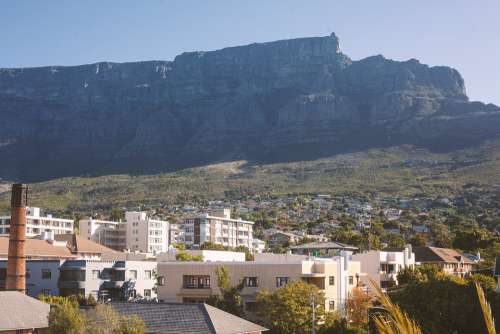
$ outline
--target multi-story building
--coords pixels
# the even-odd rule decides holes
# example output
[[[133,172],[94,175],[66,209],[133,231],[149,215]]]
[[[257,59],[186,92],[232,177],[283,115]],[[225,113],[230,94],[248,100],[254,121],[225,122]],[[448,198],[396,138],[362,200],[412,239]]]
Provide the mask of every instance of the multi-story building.
[[[55,218],[51,215],[41,216],[40,212],[40,208],[34,207],[26,207],[26,214],[27,223],[26,228],[26,237],[32,237],[40,235],[44,232],[51,232],[55,235],[62,234],[72,234],[74,229],[74,223],[72,219]],[[10,229],[10,216],[0,216],[0,235],[8,236]]]
[[[149,217],[146,212],[125,212],[126,228],[126,248],[131,251],[136,251],[155,254],[167,251],[169,246],[169,223],[166,221],[156,220]]]
[[[168,222],[150,218],[146,212],[125,212],[125,222],[119,222],[100,220],[88,218],[80,220],[80,231],[82,236],[112,249],[121,251],[127,249],[133,252],[138,252],[154,254],[168,251],[170,234]]]
[[[231,219],[229,209],[225,209],[221,213],[205,214],[195,218],[189,218],[184,220],[183,228],[184,232],[184,243],[189,248],[198,248],[205,243],[209,242],[215,244],[221,245],[234,248],[240,246],[244,246],[251,250],[253,246],[253,222],[239,219]]]
[[[325,295],[326,299],[325,306],[326,310],[343,310],[350,291],[358,285],[361,272],[359,262],[349,260],[348,254],[327,259],[307,259],[303,257],[294,255],[290,256],[284,255],[280,256],[262,257],[262,260],[241,262],[158,262],[158,274],[160,278],[165,277],[165,281],[158,286],[158,299],[169,302],[204,302],[213,294],[220,293],[217,283],[216,268],[221,267],[227,268],[233,285],[235,285],[244,280],[245,284],[242,294],[245,307],[248,311],[254,310],[257,292],[264,289],[272,292],[290,282],[301,280],[317,286]]]
[[[67,260],[61,265],[58,286],[60,295],[64,296],[81,294],[87,296],[90,294],[99,299],[126,300],[130,298],[142,297],[146,299],[151,299],[156,297],[156,271],[157,263],[152,261],[104,261],[82,260]]]
[[[62,259],[43,260],[37,259],[39,260],[26,260],[26,294],[32,297],[36,297],[41,294],[48,295],[59,295],[58,283],[59,275],[59,269],[64,260]],[[0,290],[5,290],[5,285],[7,260],[0,260]]]
[[[122,251],[126,248],[126,224],[123,222],[108,221],[89,218],[79,220],[80,234],[81,236],[112,249]]]
[[[169,245],[175,244],[179,244],[184,243],[184,239],[183,232],[180,225],[178,224],[169,224]]]
[[[352,259],[361,263],[361,270],[364,274],[361,278],[362,283],[370,289],[371,287],[370,279],[377,283],[380,287],[385,288],[394,286],[398,284],[397,276],[400,271],[405,268],[414,268],[415,264],[415,255],[410,244],[406,247],[402,248],[388,248],[380,251],[376,250],[359,253],[352,256]]]

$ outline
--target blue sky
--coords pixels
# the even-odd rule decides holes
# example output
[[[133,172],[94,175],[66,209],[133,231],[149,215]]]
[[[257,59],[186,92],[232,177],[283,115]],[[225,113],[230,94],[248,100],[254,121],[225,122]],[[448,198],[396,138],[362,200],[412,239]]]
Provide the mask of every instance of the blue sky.
[[[459,70],[465,79],[470,99],[500,104],[500,0],[421,0],[417,1],[371,0],[360,1],[354,0],[177,0],[118,1],[104,0],[66,1],[52,0],[0,0],[0,67],[19,67],[49,65],[72,65],[104,61],[170,60],[183,51],[212,50],[228,46],[298,37],[329,35],[333,30],[341,38],[341,50],[355,60],[376,54],[399,60],[414,58],[430,65],[449,65]]]

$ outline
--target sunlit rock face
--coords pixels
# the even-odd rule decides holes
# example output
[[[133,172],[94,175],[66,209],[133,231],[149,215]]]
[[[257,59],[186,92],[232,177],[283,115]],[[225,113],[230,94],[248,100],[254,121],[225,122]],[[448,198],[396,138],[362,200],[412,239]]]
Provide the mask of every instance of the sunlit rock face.
[[[354,62],[340,51],[338,38],[333,34],[326,37],[305,38],[247,45],[208,52],[190,52],[179,55],[172,61],[150,61],[130,63],[104,63],[67,67],[59,66],[0,70],[0,178],[17,179],[29,181],[74,175],[96,175],[114,173],[148,173],[172,170],[215,162],[244,159],[255,162],[268,162],[315,158],[360,149],[402,144],[416,144],[439,150],[449,150],[475,144],[500,134],[500,110],[497,106],[468,101],[462,77],[456,70],[446,67],[430,67],[413,60],[398,63],[378,55]]]

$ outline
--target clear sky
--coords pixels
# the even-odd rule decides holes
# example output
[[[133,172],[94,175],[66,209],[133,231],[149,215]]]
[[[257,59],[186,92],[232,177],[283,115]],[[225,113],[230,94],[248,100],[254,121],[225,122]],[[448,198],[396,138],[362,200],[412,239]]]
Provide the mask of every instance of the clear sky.
[[[104,61],[172,60],[179,53],[186,51],[218,49],[224,47],[289,38],[327,35],[334,31],[340,38],[342,51],[355,60],[377,54],[399,60],[414,58],[430,65],[449,65],[459,70],[465,79],[468,93],[471,99],[500,104],[500,0],[266,0],[129,0],[84,0],[80,1],[48,0],[0,0],[0,67],[21,67],[47,65],[72,65]]]

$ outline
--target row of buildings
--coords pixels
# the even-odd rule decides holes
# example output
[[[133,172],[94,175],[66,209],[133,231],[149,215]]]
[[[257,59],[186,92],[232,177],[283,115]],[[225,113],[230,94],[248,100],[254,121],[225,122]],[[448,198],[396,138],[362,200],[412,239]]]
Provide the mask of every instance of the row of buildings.
[[[112,221],[89,218],[79,220],[79,232],[81,236],[109,248],[119,251],[127,250],[133,252],[156,254],[167,252],[171,244],[185,244],[187,248],[199,248],[205,243],[217,244],[230,248],[245,247],[256,252],[262,251],[264,246],[261,241],[253,238],[253,222],[240,219],[233,219],[230,215],[230,210],[224,209],[210,214],[202,214],[195,217],[185,219],[182,224],[172,224],[167,221],[155,219],[145,212],[129,211],[125,212],[124,221]],[[44,216],[40,215],[40,208],[28,207],[26,211],[27,216],[26,237],[35,237],[47,233],[55,235],[74,234],[75,228],[73,220],[52,217],[51,215]],[[0,236],[8,236],[10,229],[10,216],[1,216],[0,221]]]
[[[357,253],[355,248],[344,244],[316,242],[292,247],[293,254],[255,254],[254,261],[245,261],[244,253],[198,250],[188,251],[203,258],[202,262],[177,261],[168,253],[146,258],[140,254],[119,252],[100,245],[81,236],[72,235],[56,235],[52,239],[50,233],[40,237],[26,240],[26,290],[29,295],[35,297],[40,294],[51,295],[91,295],[100,300],[156,300],[166,302],[205,302],[211,295],[220,293],[217,283],[217,268],[224,267],[228,269],[233,285],[243,281],[245,285],[242,294],[246,309],[252,310],[255,306],[257,292],[262,289],[273,291],[290,282],[300,280],[316,285],[326,296],[326,310],[342,310],[352,288],[360,286],[369,289],[371,278],[384,288],[398,284],[397,275],[404,268],[410,268],[423,263],[438,264],[445,272],[464,277],[472,268],[474,263],[455,251],[429,247],[394,249]],[[4,286],[6,274],[8,238],[0,236],[0,290]]]

